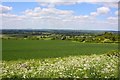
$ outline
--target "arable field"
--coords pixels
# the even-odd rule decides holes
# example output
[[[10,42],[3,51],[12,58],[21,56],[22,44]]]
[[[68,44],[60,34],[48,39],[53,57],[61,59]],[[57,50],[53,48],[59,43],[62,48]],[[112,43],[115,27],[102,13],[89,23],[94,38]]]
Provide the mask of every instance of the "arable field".
[[[83,43],[67,41],[53,40],[3,40],[2,43],[2,59],[5,60],[12,60],[25,59],[23,60],[30,59],[34,59],[47,58],[64,57],[70,56],[75,55],[73,56],[82,55],[88,55],[95,54],[97,55],[109,52],[113,50],[117,50],[118,49],[118,45],[116,44],[98,43],[100,44],[96,43]]]

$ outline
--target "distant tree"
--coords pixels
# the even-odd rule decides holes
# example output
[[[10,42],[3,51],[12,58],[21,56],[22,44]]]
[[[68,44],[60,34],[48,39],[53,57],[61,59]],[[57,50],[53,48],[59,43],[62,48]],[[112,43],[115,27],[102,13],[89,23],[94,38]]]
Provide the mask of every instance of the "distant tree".
[[[61,39],[61,40],[65,40],[66,38],[66,36],[62,36]]]
[[[106,32],[102,35],[107,39],[109,39],[114,35],[110,32]]]

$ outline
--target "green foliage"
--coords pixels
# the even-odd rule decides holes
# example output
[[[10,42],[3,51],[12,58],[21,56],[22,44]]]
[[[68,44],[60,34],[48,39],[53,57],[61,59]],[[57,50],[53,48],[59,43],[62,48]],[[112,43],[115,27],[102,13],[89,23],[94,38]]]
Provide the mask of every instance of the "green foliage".
[[[44,32],[40,33],[36,32],[30,32],[26,34],[25,33],[23,34],[24,33],[20,34],[20,33],[16,35],[12,34],[8,34],[1,38],[4,40],[9,39],[15,40],[18,39],[22,39],[37,40],[44,40],[48,39],[55,40],[67,40],[76,41],[88,43],[119,43],[120,39],[120,35],[116,33],[109,32],[99,33],[101,34],[93,33],[95,34],[91,33],[85,33],[77,34],[79,33],[75,34],[73,31],[73,33],[71,32],[70,34],[62,33],[58,33],[60,32],[56,33],[48,32],[49,33]]]
[[[73,55],[85,55],[98,54],[102,54],[112,50],[116,50],[118,49],[118,45],[116,44],[98,43],[100,44],[94,43],[84,43],[68,41],[56,40],[3,40],[2,43],[2,54],[3,52],[2,56],[3,60],[9,60],[26,59],[32,59],[47,58],[52,57],[50,58],[59,57],[63,57]]]

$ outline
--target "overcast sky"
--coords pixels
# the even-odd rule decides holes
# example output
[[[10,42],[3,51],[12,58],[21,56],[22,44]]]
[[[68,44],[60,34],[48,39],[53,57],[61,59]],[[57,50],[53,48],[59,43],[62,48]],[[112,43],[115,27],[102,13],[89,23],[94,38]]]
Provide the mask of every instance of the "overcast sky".
[[[3,2],[1,6],[0,4],[0,10],[2,10],[2,12],[0,12],[0,19],[2,16],[2,28],[5,29],[66,29],[83,30],[118,30],[118,3],[116,2],[96,2],[92,1],[88,2],[83,2],[76,0],[69,2],[63,0],[63,2],[57,2],[54,0],[48,0],[45,2],[36,1],[32,2]]]

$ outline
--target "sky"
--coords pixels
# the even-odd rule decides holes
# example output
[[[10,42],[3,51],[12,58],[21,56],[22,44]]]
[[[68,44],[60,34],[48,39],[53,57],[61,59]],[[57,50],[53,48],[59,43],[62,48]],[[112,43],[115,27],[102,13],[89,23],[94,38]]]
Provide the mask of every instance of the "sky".
[[[91,2],[79,1],[75,0],[70,2],[65,1],[59,2],[61,1],[49,0],[45,2],[44,1],[40,2],[41,1],[27,2],[2,2],[2,4],[0,6],[0,17],[2,21],[2,29],[63,29],[82,30],[113,30],[117,31],[118,29],[118,11],[119,13],[118,7],[118,3],[116,2],[101,2],[89,1]]]

